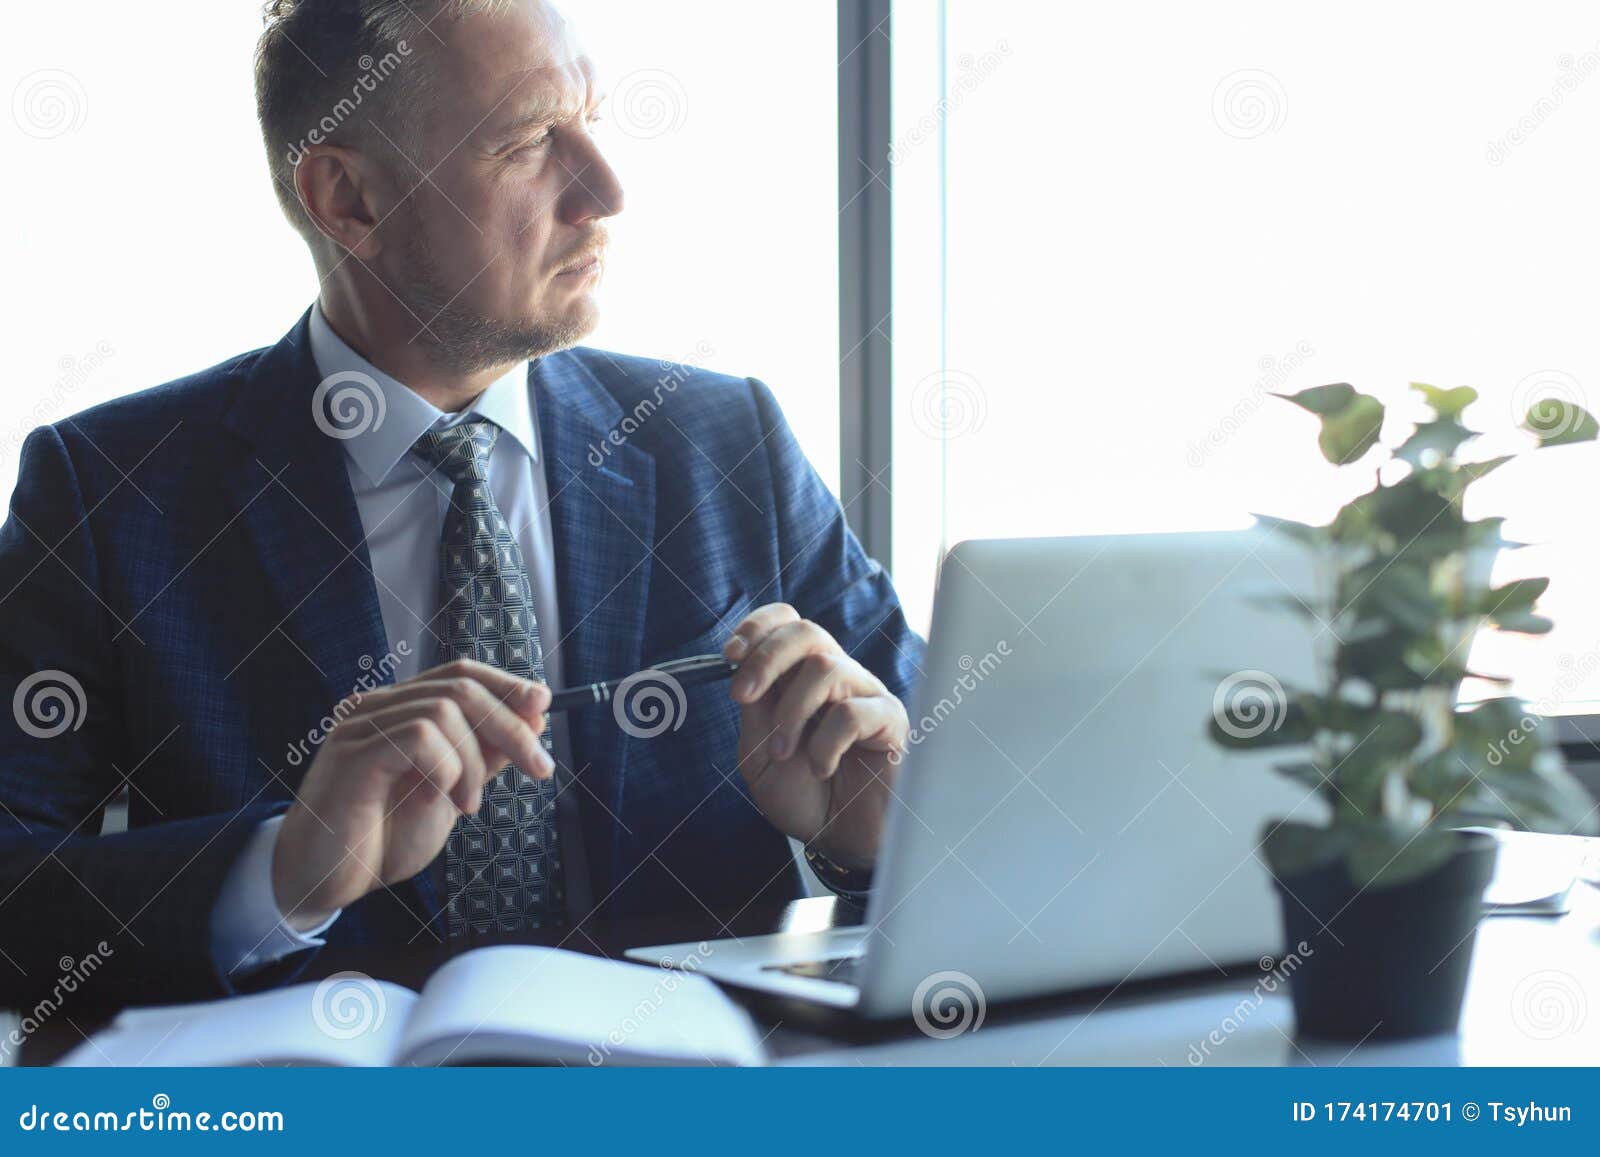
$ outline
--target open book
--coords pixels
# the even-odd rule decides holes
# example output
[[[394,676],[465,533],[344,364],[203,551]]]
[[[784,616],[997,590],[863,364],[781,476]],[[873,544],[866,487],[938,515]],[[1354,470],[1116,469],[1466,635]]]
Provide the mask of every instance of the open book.
[[[763,1064],[762,1043],[748,1015],[704,977],[540,947],[504,946],[469,951],[440,967],[419,993],[355,973],[341,973],[320,982],[212,1002],[124,1011],[108,1028],[83,1042],[59,1063],[72,1066],[227,1066],[236,1065],[433,1066],[488,1062],[572,1064]]]

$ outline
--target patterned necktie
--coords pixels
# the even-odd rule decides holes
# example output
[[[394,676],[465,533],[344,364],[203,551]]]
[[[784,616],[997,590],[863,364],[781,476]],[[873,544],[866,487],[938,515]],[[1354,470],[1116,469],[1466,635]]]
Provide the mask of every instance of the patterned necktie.
[[[489,458],[501,430],[486,419],[475,418],[423,435],[413,451],[455,484],[443,529],[440,662],[471,658],[528,679],[544,680],[543,652],[520,546],[495,503],[487,477]],[[500,931],[515,932],[562,925],[566,916],[553,780],[535,783],[513,767],[489,782],[481,814],[460,816],[446,843],[445,872],[449,933]],[[541,741],[551,750],[548,721]]]

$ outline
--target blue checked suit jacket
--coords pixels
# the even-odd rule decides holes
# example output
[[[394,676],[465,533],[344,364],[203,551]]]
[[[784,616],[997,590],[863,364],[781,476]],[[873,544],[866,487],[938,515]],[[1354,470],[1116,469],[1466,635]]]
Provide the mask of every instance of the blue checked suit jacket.
[[[0,712],[0,1007],[50,989],[64,958],[111,949],[91,984],[97,997],[118,1000],[188,999],[233,990],[210,950],[210,917],[223,879],[255,824],[286,807],[309,762],[286,755],[342,699],[374,677],[389,649],[341,443],[318,430],[311,399],[318,383],[303,319],[281,342],[187,378],[97,407],[29,436],[0,545],[0,691],[8,702],[41,671],[82,686],[82,711],[69,697],[67,730],[19,710]],[[659,660],[717,650],[747,610],[783,600],[823,626],[903,699],[923,654],[884,571],[865,555],[760,382],[578,348],[533,363],[569,684],[614,677]],[[630,739],[603,709],[574,714],[572,740],[593,891],[608,916],[726,907],[800,892],[788,844],[753,807],[736,767],[737,709],[718,685],[690,690],[683,728],[651,739]],[[408,943],[444,931],[439,899],[427,873],[351,905],[327,935],[330,944]],[[102,811],[125,784],[131,790],[129,831],[99,837]],[[255,985],[282,981],[305,965],[305,953],[257,977]]]

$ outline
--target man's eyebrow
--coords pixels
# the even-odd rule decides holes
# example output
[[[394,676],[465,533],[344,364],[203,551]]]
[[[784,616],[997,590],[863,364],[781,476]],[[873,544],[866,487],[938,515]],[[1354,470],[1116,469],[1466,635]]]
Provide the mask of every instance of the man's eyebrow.
[[[577,119],[599,102],[602,95],[598,90],[592,90],[580,100],[539,101],[526,106],[505,122],[489,130],[489,136],[492,141],[502,143],[507,142],[524,135],[534,129],[562,121]]]

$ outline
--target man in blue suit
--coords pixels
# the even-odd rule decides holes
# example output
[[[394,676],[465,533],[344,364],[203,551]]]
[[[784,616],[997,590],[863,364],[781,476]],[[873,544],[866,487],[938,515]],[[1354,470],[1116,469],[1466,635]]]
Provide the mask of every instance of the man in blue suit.
[[[68,958],[98,958],[88,987],[102,1000],[188,999],[284,982],[324,943],[380,945],[576,927],[595,916],[726,910],[799,892],[793,838],[831,888],[851,894],[869,883],[921,648],[882,569],[865,556],[760,382],[574,347],[593,327],[609,219],[623,195],[589,131],[599,103],[592,69],[557,12],[537,0],[273,0],[257,59],[258,108],[281,203],[311,249],[323,286],[317,303],[278,345],[89,411],[30,436],[0,546],[0,659],[15,711],[0,722],[0,970],[4,995],[48,992]],[[719,651],[740,666],[733,682],[686,687],[661,677],[630,686],[633,701],[548,717],[549,688],[614,678],[666,660]],[[98,837],[104,806],[126,788],[130,830]]]

